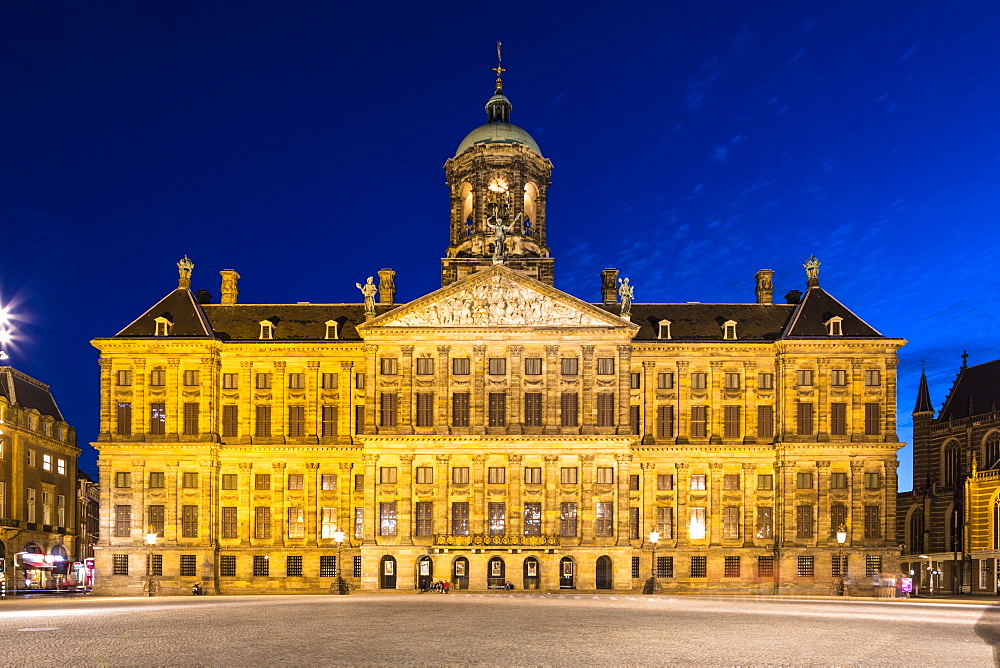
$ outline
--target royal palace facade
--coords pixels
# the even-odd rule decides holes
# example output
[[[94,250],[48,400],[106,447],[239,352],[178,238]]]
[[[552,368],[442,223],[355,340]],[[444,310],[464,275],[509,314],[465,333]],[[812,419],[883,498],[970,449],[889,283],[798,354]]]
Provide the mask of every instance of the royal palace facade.
[[[485,124],[472,131],[445,166],[450,192],[450,244],[442,263],[442,289],[397,305],[392,270],[361,287],[364,304],[241,304],[236,271],[223,270],[220,302],[191,289],[192,263],[181,260],[179,286],[113,337],[96,339],[101,369],[101,540],[97,552],[100,592],[134,594],[152,586],[176,594],[198,582],[211,593],[333,592],[341,575],[351,589],[411,589],[445,579],[458,588],[480,590],[512,583],[518,589],[640,590],[653,572],[664,591],[829,592],[845,564],[855,583],[899,564],[894,538],[898,441],[895,408],[897,351],[905,341],[882,336],[819,286],[818,261],[807,262],[805,288],[774,304],[771,270],[757,272],[755,302],[738,304],[631,304],[631,287],[612,270],[600,272],[601,302],[590,304],[556,288],[546,233],[546,195],[552,166],[526,131],[510,123],[510,105],[498,81]],[[841,525],[849,535],[842,546],[834,536]]]

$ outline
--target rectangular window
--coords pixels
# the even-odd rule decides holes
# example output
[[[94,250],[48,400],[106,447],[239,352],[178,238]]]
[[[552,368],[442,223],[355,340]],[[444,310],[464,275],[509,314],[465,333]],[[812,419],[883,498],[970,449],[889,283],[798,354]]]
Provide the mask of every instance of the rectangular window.
[[[321,436],[327,438],[335,437],[338,431],[337,427],[338,417],[338,406],[325,405],[321,407]]]
[[[596,394],[597,402],[597,427],[611,427],[615,425],[615,421],[614,417],[615,409],[614,393],[606,392],[601,392]]]
[[[222,436],[227,437],[234,437],[238,436],[238,405],[224,405],[222,408]]]
[[[397,481],[397,467],[379,467],[379,484],[395,484]]]
[[[774,373],[759,373],[758,376],[758,389],[769,390],[774,388]]]
[[[524,358],[523,363],[524,375],[542,375],[542,358]]]
[[[690,374],[691,385],[691,389],[696,390],[703,390],[707,388],[707,374],[700,372]]]
[[[726,556],[724,559],[724,577],[735,578],[739,578],[741,574],[740,571],[740,556]]]
[[[238,538],[238,530],[237,507],[222,507],[221,524],[222,522],[222,538],[227,539],[233,539]]]
[[[801,505],[796,507],[796,537],[802,539],[809,539],[813,538],[814,532],[814,513],[813,506],[809,505]]]
[[[672,438],[674,431],[674,407],[671,405],[661,405],[657,407],[656,438]]]
[[[267,405],[259,405],[255,407],[256,418],[255,425],[255,436],[260,437],[270,437],[271,433],[271,406]]]
[[[255,474],[254,478],[255,482],[254,486],[255,490],[271,490],[271,474]]]
[[[416,473],[415,478],[417,484],[433,484],[433,475],[434,471],[432,467],[421,466],[416,468]]]
[[[756,537],[762,539],[769,539],[773,537],[773,508],[768,506],[758,506],[756,518]]]
[[[300,372],[288,373],[288,389],[305,389],[305,374]]]
[[[864,537],[867,539],[876,538],[880,538],[881,536],[880,507],[875,505],[864,506]]]
[[[696,474],[690,476],[690,490],[706,490],[707,480],[707,475],[703,474]]]
[[[487,527],[488,535],[495,536],[503,536],[505,532],[505,503],[501,502],[488,502],[488,508]]]
[[[880,555],[866,555],[866,577],[872,578],[873,577],[877,577],[882,571],[882,560]]]
[[[575,467],[562,467],[560,471],[560,480],[561,484],[570,484],[575,485],[578,481],[578,469]]]
[[[181,515],[181,536],[187,538],[194,538],[198,536],[198,505],[183,505]]]
[[[289,474],[287,480],[287,490],[303,490],[305,478],[304,474]]]
[[[161,435],[165,434],[165,422],[166,418],[165,407],[165,403],[161,402],[153,402],[149,404],[150,410],[150,416],[149,433],[155,435]]]
[[[831,385],[837,387],[842,387],[847,385],[847,371],[842,369],[831,370]]]
[[[578,358],[572,357],[574,358],[561,358],[561,375],[578,375],[579,362]]]
[[[615,358],[597,358],[597,375],[614,375],[615,371]]]
[[[117,373],[117,386],[132,386],[132,370],[119,370]]]
[[[563,502],[560,507],[560,535],[566,537],[572,537],[577,535],[577,503],[573,502]]]
[[[597,484],[614,484],[614,467],[597,467]]]
[[[432,502],[419,502],[415,503],[416,517],[415,536],[431,536],[433,531],[433,519],[432,510],[433,506]]]
[[[506,393],[489,393],[488,398],[488,426],[493,427],[506,427]]]
[[[630,539],[640,539],[640,529],[641,525],[640,516],[640,508],[636,507],[631,507],[628,509],[629,513],[629,521],[628,530]]]
[[[810,472],[800,472],[796,474],[796,487],[801,490],[806,489],[813,489],[813,474]]]
[[[328,390],[333,389],[337,389],[339,385],[338,374],[334,373],[321,373],[321,389]]]
[[[506,375],[506,358],[488,358],[488,375]]]
[[[153,369],[150,373],[150,386],[159,387],[165,386],[166,372],[162,369]]]
[[[690,573],[691,577],[697,577],[702,578],[707,577],[707,556],[692,556],[690,564],[691,571]]]
[[[115,537],[123,538],[127,538],[131,536],[131,505],[115,505]],[[33,521],[33,518],[29,518],[29,521]],[[35,490],[29,490],[33,492]]]
[[[305,434],[305,406],[288,406],[288,437],[303,437]]]
[[[880,370],[865,370],[865,385],[871,387],[880,386]]]
[[[723,539],[736,539],[740,538],[741,511],[739,507],[731,506],[723,507]]]
[[[847,403],[831,403],[830,421],[830,431],[831,435],[847,435]]]
[[[255,508],[255,522],[254,533],[256,539],[271,539],[271,507],[259,506]]]
[[[847,506],[840,504],[831,505],[830,514],[831,536],[835,536],[835,535],[842,525],[846,528],[847,512]]]
[[[542,469],[539,467],[527,467],[524,469],[525,475],[525,484],[541,484],[542,480]]]
[[[574,427],[578,426],[578,393],[565,392],[561,394],[561,426],[566,427]]]
[[[184,472],[182,475],[182,488],[189,489],[197,489],[199,486],[199,478],[197,472]]]
[[[634,372],[629,374],[630,383],[630,389],[641,389],[641,374]]]
[[[843,556],[839,555],[833,555],[831,566],[831,577],[839,578],[839,577],[848,575],[848,560],[846,555]]]
[[[452,484],[468,484],[470,480],[470,472],[468,467],[452,467]]]
[[[452,393],[452,426],[457,427],[468,427],[470,418],[470,394],[466,392],[461,393]]]
[[[640,432],[640,417],[641,407],[638,405],[631,405],[629,408],[629,421],[630,433],[637,436]]]
[[[43,453],[42,458],[42,466],[43,470],[48,471],[52,471],[52,455]]]
[[[657,373],[657,385],[658,389],[673,389],[674,385],[674,374],[670,372]]]
[[[601,537],[609,537],[614,535],[614,504],[611,502],[596,502],[596,516],[595,535]]]
[[[117,407],[116,434],[123,436],[130,436],[132,433],[132,404],[129,402],[118,402]]]
[[[303,564],[301,555],[286,555],[286,577],[302,577],[303,573]]]
[[[271,389],[272,383],[272,373],[256,373],[256,389]]]
[[[148,522],[148,526],[151,532],[160,537],[164,537],[165,517],[165,506],[161,505],[151,505],[147,507]]]
[[[434,375],[434,358],[422,357],[416,359],[416,375]]]
[[[723,490],[740,490],[740,474],[725,474],[723,477]]]
[[[877,435],[881,433],[880,424],[880,403],[865,403],[865,435]]]
[[[129,575],[128,560],[128,554],[113,554],[113,560],[112,575]]]
[[[361,390],[365,389],[365,373],[356,373],[355,376],[355,389]]]
[[[26,491],[26,510],[25,508],[26,520],[29,523],[34,523],[36,520],[36,490],[29,487]]]
[[[465,536],[469,535],[469,506],[468,502],[452,502],[452,535],[461,536]]]
[[[740,383],[740,373],[726,372],[724,378],[724,388],[727,390],[739,390],[741,386]]]
[[[199,403],[183,403],[183,433],[186,435],[199,435]]]
[[[503,467],[488,467],[488,484],[505,484],[505,477],[506,469]]]
[[[656,529],[660,534],[660,539],[673,539],[674,535],[674,516],[673,507],[669,506],[660,506],[656,508]]]
[[[731,439],[736,439],[741,437],[741,406],[728,405],[723,408],[724,414],[724,438]]]
[[[524,535],[529,536],[536,535],[541,535],[541,503],[535,502],[529,502],[524,504]]]
[[[380,395],[380,426],[385,427],[397,427],[398,410],[397,393],[382,392]]]
[[[354,474],[354,491],[359,492],[364,492],[364,474]]]
[[[524,426],[542,426],[542,394],[535,392],[529,392],[524,394]]]
[[[127,472],[116,472],[115,477],[115,487],[121,489],[126,489],[131,487],[131,473]]]
[[[337,508],[324,507],[320,509],[320,520],[321,538],[326,539],[334,538],[334,534],[337,530],[338,523],[337,514]]]
[[[470,375],[470,362],[469,358],[452,358],[452,371],[453,375]]]
[[[797,434],[801,436],[809,436],[813,435],[814,426],[813,413],[813,404],[800,402],[796,404],[797,412]]]
[[[674,486],[674,478],[673,474],[657,474],[657,490],[672,490]]]
[[[797,577],[814,577],[815,573],[814,566],[814,557],[810,556],[797,556]]]
[[[149,475],[149,480],[148,487],[151,489],[163,489],[165,486],[165,474],[162,472],[151,472]]]
[[[198,370],[185,370],[183,373],[183,385],[188,387],[195,386],[199,384],[198,374]]]
[[[796,374],[797,386],[813,386],[813,374],[812,370],[799,370]]]
[[[670,578],[674,576],[674,571],[673,556],[658,556],[656,562],[656,573],[657,577]]]
[[[434,403],[434,393],[416,393],[416,427],[433,427]]]
[[[269,557],[266,555],[253,555],[253,567],[252,574],[256,577],[269,577]]]
[[[757,578],[770,578],[774,576],[774,556],[757,556]]]
[[[380,371],[381,375],[397,375],[398,366],[398,362],[396,358],[388,358],[384,357],[380,359]]]
[[[355,507],[354,510],[354,537],[357,539],[362,539],[364,535],[364,508]]]
[[[365,412],[365,406],[355,406],[354,415],[354,421],[355,433],[360,434],[364,432],[366,423]]]
[[[689,530],[689,537],[693,540],[702,539],[706,538],[707,522],[706,508],[700,508],[696,507],[690,509]]]
[[[333,491],[337,489],[337,474],[321,474],[321,490],[326,491]]]
[[[758,408],[758,437],[766,439],[773,438],[774,434],[773,411],[773,407],[769,405],[760,405]]]
[[[831,489],[847,489],[847,474],[843,472],[835,472],[831,474],[830,485]]]
[[[147,576],[162,576],[162,561],[163,555],[159,554],[147,554]]]
[[[362,556],[355,556],[353,559],[353,576],[356,578],[362,578]]]
[[[707,434],[707,406],[691,406],[691,415],[690,436],[696,438],[704,438]]]
[[[223,389],[238,389],[238,373],[223,373],[222,376]]]
[[[394,500],[393,502],[382,502],[379,504],[380,508],[380,535],[387,536],[394,536],[397,532],[397,504]]]
[[[881,477],[879,472],[866,472],[864,475],[864,485],[866,490],[872,491],[881,489]]]
[[[774,479],[773,474],[759,474],[757,478],[757,486],[758,490],[773,490],[774,487],[773,482]]]

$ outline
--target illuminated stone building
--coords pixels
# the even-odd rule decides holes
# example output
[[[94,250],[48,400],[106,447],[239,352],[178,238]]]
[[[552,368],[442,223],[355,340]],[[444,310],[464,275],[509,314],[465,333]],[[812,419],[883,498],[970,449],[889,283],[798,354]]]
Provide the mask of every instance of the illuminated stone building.
[[[338,554],[352,589],[411,589],[429,581],[448,580],[455,587],[481,590],[511,582],[516,588],[634,590],[642,587],[654,567],[650,531],[659,532],[655,563],[659,582],[667,591],[829,592],[844,553],[853,569],[897,568],[894,538],[898,438],[895,431],[896,352],[905,341],[884,337],[820,287],[816,260],[808,262],[806,290],[774,304],[771,270],[757,272],[755,301],[741,304],[632,304],[619,298],[617,270],[600,273],[601,301],[590,304],[554,287],[554,261],[548,246],[546,200],[551,164],[527,132],[510,123],[510,105],[499,83],[487,106],[488,123],[471,131],[445,166],[451,201],[449,244],[441,266],[443,288],[406,304],[395,304],[394,272],[379,271],[379,304],[370,284],[366,304],[241,304],[235,270],[223,270],[220,303],[191,290],[191,263],[180,262],[180,285],[116,335],[95,340],[101,363],[101,542],[97,550],[100,588],[109,593],[139,592],[149,572],[167,592],[185,590],[197,581],[220,593],[332,591]],[[834,533],[842,523],[850,528],[847,544],[839,549]],[[154,546],[142,542],[147,531],[158,535]]]
[[[48,386],[9,366],[0,366],[0,556],[6,560],[6,581],[8,589],[40,588],[54,586],[67,572],[76,553],[77,530],[76,517],[76,485],[78,450],[75,430],[65,422]]]
[[[922,375],[913,416],[913,452],[914,490],[899,494],[898,537],[903,546],[902,565],[914,578],[922,593],[997,593],[997,561],[1000,557],[1000,422],[1000,359],[968,367],[963,354],[963,363],[940,412],[935,416],[926,377]]]

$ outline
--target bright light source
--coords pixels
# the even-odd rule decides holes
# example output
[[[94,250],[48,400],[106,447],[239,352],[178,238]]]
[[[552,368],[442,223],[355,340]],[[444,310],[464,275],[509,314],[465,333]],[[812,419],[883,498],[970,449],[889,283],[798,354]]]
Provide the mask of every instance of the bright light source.
[[[660,537],[660,536],[659,532],[655,531],[651,531],[649,535],[649,541],[655,545],[658,541]]]
[[[333,537],[335,541],[339,544],[343,541],[345,537],[345,532],[338,530],[333,532]]]

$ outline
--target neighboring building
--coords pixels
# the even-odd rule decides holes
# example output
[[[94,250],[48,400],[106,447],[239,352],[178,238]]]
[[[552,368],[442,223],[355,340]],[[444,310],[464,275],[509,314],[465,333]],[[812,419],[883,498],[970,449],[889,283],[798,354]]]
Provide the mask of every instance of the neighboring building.
[[[68,575],[76,549],[76,490],[77,460],[80,452],[76,445],[76,431],[64,421],[48,386],[9,366],[0,366],[0,556],[7,560],[7,589],[46,588],[57,585]]]
[[[922,375],[913,416],[913,452],[914,490],[899,494],[898,534],[903,546],[903,569],[912,574],[922,593],[993,593],[997,592],[996,561],[1000,556],[997,496],[1000,485],[1000,360],[969,367],[964,361],[939,415],[935,418],[926,377]]]
[[[77,511],[78,521],[76,562],[82,562],[86,559],[94,557],[94,548],[99,540],[99,510],[100,492],[98,483],[92,480],[90,476],[78,470],[77,479]]]
[[[235,270],[222,271],[221,304],[190,290],[192,263],[181,260],[179,286],[114,336],[92,341],[101,354],[101,540],[97,550],[99,592],[138,593],[147,577],[157,578],[165,593],[185,591],[197,580],[214,592],[330,592],[340,551],[351,587],[407,589],[442,578],[459,588],[484,589],[510,581],[517,587],[637,590],[653,569],[650,531],[659,531],[655,568],[667,591],[828,592],[841,574],[836,529],[847,524],[849,573],[864,590],[865,576],[896,569],[896,364],[903,340],[884,337],[820,287],[817,260],[809,259],[805,294],[793,290],[786,304],[773,304],[770,270],[758,271],[754,304],[618,304],[617,270],[601,272],[601,303],[590,304],[557,289],[546,233],[546,197],[551,166],[529,134],[509,122],[510,104],[497,81],[486,124],[472,131],[445,166],[451,197],[450,243],[441,266],[443,288],[406,304],[395,305],[394,271],[379,271],[380,303],[374,304],[375,283],[363,287],[367,304],[240,304]]]

